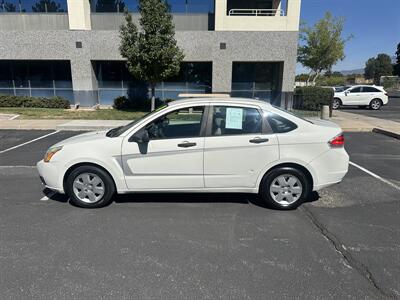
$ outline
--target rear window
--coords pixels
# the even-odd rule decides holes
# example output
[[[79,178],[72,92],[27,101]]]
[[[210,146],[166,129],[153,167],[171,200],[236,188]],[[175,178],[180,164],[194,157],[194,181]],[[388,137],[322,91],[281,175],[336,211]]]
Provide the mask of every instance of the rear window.
[[[271,128],[274,133],[286,133],[291,131],[297,128],[297,125],[291,121],[277,114],[273,113],[268,113],[267,118]]]

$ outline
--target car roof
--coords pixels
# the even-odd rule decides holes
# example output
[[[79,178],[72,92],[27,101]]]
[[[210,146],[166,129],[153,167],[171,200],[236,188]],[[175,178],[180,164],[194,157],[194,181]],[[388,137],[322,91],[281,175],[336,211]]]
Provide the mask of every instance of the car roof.
[[[174,106],[184,104],[189,104],[210,103],[216,103],[237,104],[246,104],[257,105],[265,108],[267,107],[271,107],[271,104],[265,101],[258,100],[249,98],[245,98],[233,97],[229,98],[225,97],[223,98],[215,97],[217,98],[211,97],[207,98],[185,98],[172,101],[167,104],[170,106]]]

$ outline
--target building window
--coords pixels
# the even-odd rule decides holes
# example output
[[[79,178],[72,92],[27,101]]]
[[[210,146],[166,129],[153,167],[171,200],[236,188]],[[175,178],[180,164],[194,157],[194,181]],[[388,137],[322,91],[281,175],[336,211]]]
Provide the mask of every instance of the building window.
[[[70,61],[26,61],[4,60],[0,60],[0,94],[4,94],[39,97],[52,97],[59,96],[69,100],[72,104],[74,101],[72,86]]]
[[[274,62],[233,62],[232,77],[232,96],[237,97],[256,98],[268,101],[268,102],[275,103],[279,95],[281,82],[282,81],[280,72],[282,63]]]
[[[0,12],[18,12],[23,13],[27,12],[40,13],[67,13],[67,0],[0,0]]]
[[[121,61],[95,61],[93,62],[99,88],[99,104],[108,105],[112,104],[114,99],[119,96],[127,96],[133,99],[145,99],[149,97],[150,90],[146,83],[138,80],[131,76],[126,67],[125,62]],[[163,100],[168,99],[177,99],[179,94],[186,93],[197,93],[202,94],[211,92],[212,82],[212,62],[183,62],[181,68],[180,73],[176,76],[166,81],[159,83],[156,87],[156,97]]]
[[[171,13],[214,13],[214,0],[170,0],[166,2],[170,5]],[[91,0],[91,8],[92,12],[109,12],[122,13],[126,7],[130,12],[138,12],[138,8],[139,0]]]

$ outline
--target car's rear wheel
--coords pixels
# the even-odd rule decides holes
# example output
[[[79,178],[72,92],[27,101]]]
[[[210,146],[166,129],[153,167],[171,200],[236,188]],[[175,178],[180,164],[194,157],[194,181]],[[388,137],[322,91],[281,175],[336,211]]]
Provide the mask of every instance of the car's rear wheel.
[[[89,165],[79,166],[70,173],[66,181],[66,191],[70,198],[71,203],[77,206],[85,208],[96,208],[103,207],[111,203],[115,190],[115,186],[113,181],[109,174],[103,170],[97,167]]]
[[[267,205],[273,208],[285,210],[294,209],[301,205],[308,196],[310,191],[310,183],[308,178],[301,170],[290,167],[281,167],[268,172],[262,181],[260,189],[260,195]]]
[[[380,109],[382,105],[382,101],[379,99],[373,99],[370,103],[370,105],[369,105],[372,110],[378,110]]]
[[[335,109],[333,110],[339,109],[342,104],[341,100],[337,98],[334,98],[332,102],[332,109]]]

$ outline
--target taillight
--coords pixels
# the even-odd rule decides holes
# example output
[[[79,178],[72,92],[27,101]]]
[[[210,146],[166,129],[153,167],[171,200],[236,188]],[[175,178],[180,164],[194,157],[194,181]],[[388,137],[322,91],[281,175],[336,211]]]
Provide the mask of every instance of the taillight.
[[[342,133],[338,135],[333,138],[328,142],[331,147],[343,147],[344,145],[345,139],[344,141],[344,136]]]

